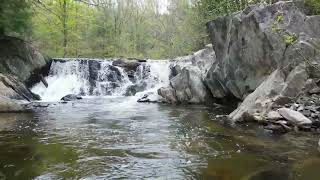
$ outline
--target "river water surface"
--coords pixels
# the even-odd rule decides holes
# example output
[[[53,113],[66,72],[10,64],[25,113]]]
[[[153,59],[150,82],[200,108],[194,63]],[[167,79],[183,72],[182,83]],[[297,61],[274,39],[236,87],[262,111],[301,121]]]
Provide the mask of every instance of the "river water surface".
[[[53,61],[49,75],[46,79],[49,85],[47,88],[41,83],[32,88],[33,92],[40,95],[43,101],[37,103],[34,113],[24,114],[0,114],[0,179],[17,179],[21,180],[36,179],[53,180],[62,179],[184,179],[243,180],[284,180],[288,179],[315,180],[320,180],[320,154],[317,148],[319,135],[296,133],[282,135],[273,135],[254,125],[246,126],[242,125],[232,126],[215,119],[216,115],[228,114],[231,109],[194,105],[179,106],[160,104],[141,104],[136,101],[145,94],[153,94],[154,100],[158,99],[157,89],[169,85],[170,69],[174,62],[168,61],[147,61],[139,66],[131,79],[127,71],[120,67],[113,66],[112,61],[100,60],[83,60],[72,59]],[[88,97],[78,101],[62,103],[58,100],[68,94],[80,94]],[[134,85],[143,87],[136,95],[127,97],[123,96]],[[181,66],[185,66],[189,62],[179,61]]]
[[[80,101],[63,104],[59,103],[41,103],[43,107],[37,107],[34,114],[0,114],[0,179],[195,179],[240,180],[250,179],[254,180],[275,179],[320,179],[320,154],[317,148],[317,136],[304,134],[272,135],[258,128],[238,126],[234,127],[215,120],[215,115],[228,113],[228,110],[214,107],[198,106],[175,106],[159,104],[140,104],[130,97],[111,97],[107,98],[86,98]]]

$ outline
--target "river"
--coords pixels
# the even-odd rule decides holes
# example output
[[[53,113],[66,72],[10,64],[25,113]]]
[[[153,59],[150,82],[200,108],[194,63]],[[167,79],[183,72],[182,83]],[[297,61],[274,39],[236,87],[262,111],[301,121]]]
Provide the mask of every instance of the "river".
[[[84,67],[75,62],[70,63],[75,70],[64,71],[70,67],[65,68],[59,62],[51,68],[51,74],[47,79],[50,87],[46,88],[39,84],[32,90],[42,96],[43,101],[37,102],[33,113],[21,114],[0,114],[0,179],[139,179],[196,179],[231,180],[263,180],[267,179],[278,180],[295,179],[308,180],[319,179],[320,153],[317,147],[318,139],[317,135],[298,133],[293,132],[282,135],[271,134],[255,124],[251,125],[232,125],[224,121],[217,120],[215,115],[226,115],[233,109],[227,107],[195,105],[169,105],[158,103],[137,103],[138,96],[124,96],[120,93],[129,85],[126,77],[114,92],[105,92],[100,89],[107,84],[98,81],[94,89],[100,94],[94,96],[86,94],[82,100],[65,103],[59,101],[62,95],[70,93],[89,93],[88,85]],[[167,76],[159,77],[168,66],[164,63],[150,71],[152,75],[154,84],[143,92],[152,92],[157,86],[167,82]],[[104,79],[104,74],[99,74],[100,78]]]

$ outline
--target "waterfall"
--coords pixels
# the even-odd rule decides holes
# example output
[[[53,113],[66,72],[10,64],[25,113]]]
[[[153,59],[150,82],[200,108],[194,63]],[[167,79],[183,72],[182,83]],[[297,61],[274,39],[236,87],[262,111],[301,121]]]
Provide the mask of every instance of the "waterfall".
[[[54,101],[59,101],[64,95],[73,94],[84,96],[142,96],[143,93],[152,93],[156,94],[156,90],[161,87],[169,84],[170,64],[169,60],[148,61],[139,63],[139,64],[134,72],[126,70],[124,67],[114,66],[111,60],[102,60],[95,59],[91,60],[87,59],[55,59],[52,63],[49,74],[46,80],[49,86],[47,88],[41,83],[34,86],[31,90],[40,96],[42,100],[47,102]]]
[[[97,96],[101,97],[108,96],[130,96],[135,98],[129,98],[134,101],[146,95],[150,101],[156,101],[160,98],[157,94],[157,89],[170,85],[170,79],[178,75],[184,67],[191,66],[196,66],[204,77],[215,61],[215,54],[211,45],[207,45],[206,48],[187,56],[180,57],[170,60],[141,60],[135,59],[131,60],[117,59],[78,59],[74,58],[66,59],[54,59],[51,65],[49,75],[45,78],[48,83],[47,89],[42,83],[40,83],[34,86],[31,91],[41,96],[42,101],[58,101],[66,95],[73,94],[83,96]]]

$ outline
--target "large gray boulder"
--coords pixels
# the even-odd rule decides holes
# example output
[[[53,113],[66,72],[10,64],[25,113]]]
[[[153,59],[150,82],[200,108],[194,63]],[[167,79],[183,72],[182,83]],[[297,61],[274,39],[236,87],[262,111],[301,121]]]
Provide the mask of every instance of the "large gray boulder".
[[[307,80],[308,76],[305,65],[304,64],[300,64],[293,69],[286,77],[286,75],[283,70],[275,70],[255,91],[247,96],[238,108],[231,113],[229,117],[233,122],[253,120],[257,113],[261,117],[268,117],[268,113],[274,105],[283,105],[289,102],[290,99],[294,99],[298,94],[302,92]]]
[[[203,49],[198,51],[189,56],[179,57],[171,61],[170,85],[167,87],[160,88],[157,93],[163,98],[163,102],[170,103],[191,103],[195,104],[204,103],[208,103],[208,101],[212,99],[210,92],[204,83],[204,79],[207,73],[215,61],[215,53],[213,50],[212,45],[208,45]]]
[[[271,108],[273,101],[281,92],[285,84],[284,85],[285,78],[284,73],[279,70],[275,70],[267,79],[267,80],[262,83],[253,93],[249,94],[237,109],[232,112],[229,116],[230,119],[234,122],[253,120],[254,114],[258,113],[261,114],[266,114]]]
[[[0,95],[0,113],[8,113],[25,112],[29,112],[30,110],[24,105],[20,104],[13,100],[6,97]]]
[[[15,76],[20,81],[24,83],[29,87],[41,81],[42,77],[47,75],[50,69],[51,59],[44,56],[30,44],[30,43],[17,38],[11,37],[0,37],[0,73],[7,75],[9,74]]]
[[[178,57],[172,60],[171,61],[171,72],[170,76],[173,77],[179,74],[184,67],[192,66],[197,67],[201,72],[202,77],[203,75],[203,79],[206,75],[206,74],[215,62],[216,60],[216,56],[212,44],[209,44],[205,46],[205,48],[198,51],[188,56]]]
[[[269,5],[262,4],[248,7],[244,11],[228,16],[218,18],[208,23],[207,25],[210,36],[217,59],[207,74],[205,81],[213,96],[219,98],[231,97],[243,100],[252,92],[274,71],[279,68],[286,76],[298,63],[310,61],[306,64],[318,63],[320,60],[318,43],[320,43],[320,16],[306,16],[304,13],[303,3],[290,1],[282,1],[275,4]],[[314,73],[315,77],[318,74]]]
[[[17,79],[17,78],[11,75],[5,75],[0,73],[0,96],[3,96],[7,97],[11,99],[22,100],[32,101],[33,100],[40,100],[40,97],[37,95],[33,93],[27,88],[25,84],[18,80]]]
[[[160,95],[165,99],[165,102],[172,103],[172,102],[183,103],[203,103],[207,102],[210,98],[210,93],[203,82],[202,75],[200,69],[196,67],[192,66],[188,67],[184,67],[181,72],[170,81],[170,87],[165,90],[167,91],[162,91],[165,89],[160,89],[159,94]]]
[[[277,110],[280,115],[282,116],[291,123],[295,125],[303,125],[312,124],[312,121],[306,117],[301,113],[287,108],[281,108]]]

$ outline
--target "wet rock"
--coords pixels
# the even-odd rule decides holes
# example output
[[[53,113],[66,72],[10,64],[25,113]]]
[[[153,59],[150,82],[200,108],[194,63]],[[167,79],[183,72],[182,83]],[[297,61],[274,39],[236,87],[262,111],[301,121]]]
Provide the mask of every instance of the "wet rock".
[[[304,86],[305,82],[307,78],[307,74],[303,63],[294,68],[286,78],[285,72],[281,70],[277,70],[272,73],[254,92],[248,95],[240,106],[228,116],[234,121],[244,121],[243,114],[245,112],[249,114],[249,115],[257,112],[263,114],[263,115],[267,113],[272,110],[275,104],[279,105],[283,105],[290,108],[291,104],[283,104],[296,97],[302,90]],[[292,108],[296,109],[298,105],[296,103]]]
[[[113,61],[112,65],[115,66],[121,67],[124,68],[127,72],[130,71],[136,71],[137,67],[141,64],[138,60],[132,59],[131,60],[127,59],[119,59],[114,61]]]
[[[316,127],[320,127],[320,120],[315,120],[314,122],[313,120],[312,126],[318,128]]]
[[[157,97],[154,97],[156,96],[152,93],[148,93],[148,94],[143,95],[143,97],[139,98],[137,102],[142,103],[161,103],[161,101],[159,101]]]
[[[106,78],[107,76],[107,80],[111,82],[120,82],[122,81],[122,77],[121,73],[119,69],[113,66],[109,65],[105,71],[108,72]],[[105,79],[101,79],[102,82]]]
[[[279,114],[282,116],[291,123],[295,125],[302,125],[311,124],[312,122],[312,121],[299,112],[286,108],[282,108],[278,109]]]
[[[4,75],[0,73],[0,95],[5,96],[12,99],[23,100],[31,101],[34,100],[40,100],[40,96],[37,95],[31,92],[25,85],[25,84],[15,78],[14,76],[10,75]]]
[[[0,37],[0,73],[13,76],[20,82],[24,84],[28,87],[30,87],[37,83],[41,81],[41,76],[47,76],[50,68],[51,63],[51,59],[44,56],[37,50],[29,42],[13,37]]]
[[[266,114],[271,108],[273,103],[272,98],[277,95],[280,94],[284,86],[284,75],[280,70],[276,70],[269,76],[267,80],[262,83],[254,92],[248,95],[238,108],[229,115],[229,117],[232,121],[236,122],[237,121],[246,121],[247,115],[254,115],[252,114],[257,113]]]
[[[67,95],[60,99],[63,101],[73,101],[82,99],[82,97],[77,95],[72,94],[68,94],[70,95]]]
[[[128,96],[133,96],[138,92],[140,92],[146,89],[147,85],[146,82],[140,82],[140,83],[132,85],[127,88],[125,94],[123,95]]]
[[[162,96],[160,97],[165,97],[164,100],[164,102],[171,104],[179,103],[177,101],[177,100],[176,96],[175,91],[172,87],[163,87],[159,89],[158,90],[158,95]]]
[[[170,73],[169,78],[170,80],[175,77],[180,73],[181,73],[182,69],[180,65],[176,64],[178,65],[174,65],[170,67]]]
[[[251,175],[247,178],[245,179],[252,180],[285,180],[290,179],[290,171],[284,168],[279,168],[277,169],[271,169],[259,171]]]
[[[270,130],[274,133],[284,133],[289,132],[280,125],[268,124],[270,125],[265,126],[264,129]]]
[[[24,112],[29,112],[31,111],[27,106],[20,104],[13,100],[3,96],[0,96],[0,113],[7,113]]]
[[[174,93],[169,93],[167,98],[167,94],[162,93],[158,95],[160,95],[165,99],[171,99],[167,101],[172,101],[172,98],[176,99],[173,101],[180,103],[203,103],[208,102],[211,98],[210,93],[204,84],[202,79],[202,75],[200,70],[196,67],[190,66],[191,67],[186,67],[182,69],[181,73],[179,74],[170,81],[170,88],[174,90],[176,92]],[[174,95],[174,97],[171,96]]]
[[[144,96],[137,100],[137,102],[143,103],[146,102],[150,102],[150,99],[147,97],[150,95],[146,94]]]

